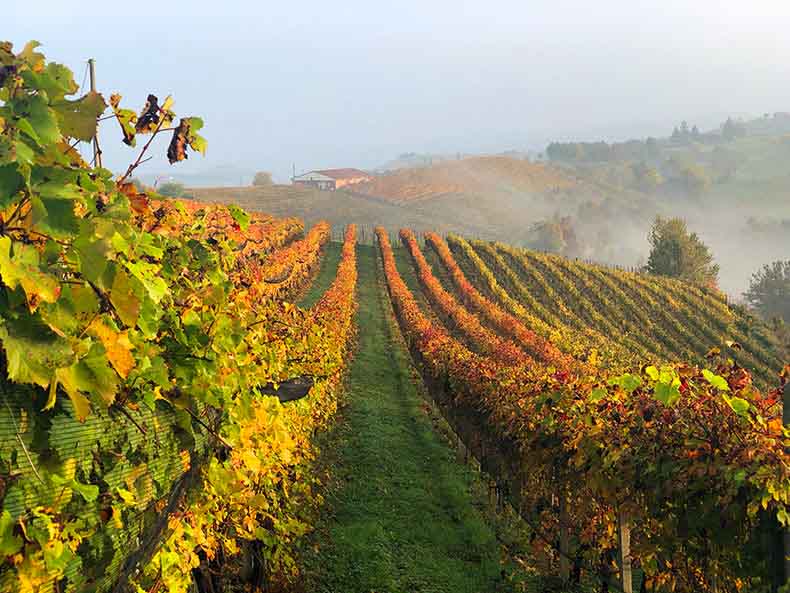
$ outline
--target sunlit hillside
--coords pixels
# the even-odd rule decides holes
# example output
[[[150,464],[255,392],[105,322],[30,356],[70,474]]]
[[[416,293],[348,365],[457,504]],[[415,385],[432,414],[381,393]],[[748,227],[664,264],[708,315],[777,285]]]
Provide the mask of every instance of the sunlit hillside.
[[[431,166],[399,169],[377,177],[374,181],[356,186],[356,192],[400,202],[415,201],[450,194],[476,194],[496,192],[522,192],[535,193],[554,192],[575,187],[577,181],[557,168],[503,156],[466,158],[454,161],[444,161]]]

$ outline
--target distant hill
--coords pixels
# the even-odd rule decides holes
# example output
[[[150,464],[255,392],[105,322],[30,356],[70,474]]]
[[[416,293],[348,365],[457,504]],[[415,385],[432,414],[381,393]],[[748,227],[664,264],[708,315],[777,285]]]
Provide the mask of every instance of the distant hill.
[[[564,213],[575,214],[583,208],[585,225],[576,225],[577,241],[585,246],[599,243],[600,228],[611,224],[614,215],[632,224],[621,224],[617,239],[603,257],[608,261],[630,265],[640,255],[632,249],[636,242],[645,243],[646,229],[632,223],[645,210],[645,196],[614,188],[570,169],[506,156],[487,156],[440,162],[429,166],[401,169],[378,176],[373,182],[355,185],[346,191],[323,192],[308,188],[290,186],[189,188],[189,192],[196,200],[236,203],[242,207],[280,217],[295,216],[302,218],[308,226],[325,219],[337,230],[350,223],[371,228],[380,223],[394,233],[404,226],[419,231],[436,230],[443,233],[452,232],[483,239],[504,241],[516,245],[525,245],[536,222]]]
[[[354,186],[354,192],[398,202],[410,202],[453,194],[480,194],[521,192],[538,193],[553,192],[570,189],[577,185],[576,179],[557,168],[507,156],[485,156],[442,161],[431,165],[402,168],[380,175],[374,181]]]

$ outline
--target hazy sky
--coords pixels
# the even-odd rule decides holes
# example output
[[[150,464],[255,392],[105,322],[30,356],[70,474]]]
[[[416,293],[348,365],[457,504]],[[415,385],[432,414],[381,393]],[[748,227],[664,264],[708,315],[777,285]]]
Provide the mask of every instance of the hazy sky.
[[[174,95],[177,114],[204,116],[209,147],[208,157],[188,162],[182,172],[231,164],[270,170],[283,181],[294,162],[300,170],[334,166],[374,167],[402,152],[491,152],[542,147],[549,139],[619,137],[664,133],[673,122],[685,118],[707,127],[726,114],[756,114],[790,109],[790,3],[786,0],[634,0],[342,1],[184,1],[111,3],[88,0],[3,0],[0,36],[20,46],[29,39],[41,40],[48,58],[72,66],[81,82],[87,57],[96,57],[100,91],[121,91],[129,107],[140,109],[148,92]],[[120,169],[133,155],[115,147],[118,130],[105,124],[101,131],[110,166]],[[147,171],[165,171],[161,162],[150,162]]]

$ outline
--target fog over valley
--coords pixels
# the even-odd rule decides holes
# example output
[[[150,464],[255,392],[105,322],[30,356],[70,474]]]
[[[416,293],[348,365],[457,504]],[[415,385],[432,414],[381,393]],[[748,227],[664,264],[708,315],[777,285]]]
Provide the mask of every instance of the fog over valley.
[[[139,179],[150,185],[175,181],[194,188],[250,185],[256,171],[268,171],[275,183],[288,184],[294,172],[350,167],[377,172],[428,167],[457,158],[504,154],[515,160],[544,161],[574,183],[562,189],[538,182],[526,187],[502,168],[491,171],[472,165],[463,182],[429,186],[419,200],[407,204],[395,194],[399,220],[421,220],[427,228],[444,228],[536,247],[533,226],[547,220],[566,218],[579,243],[559,250],[567,255],[630,267],[644,264],[649,250],[647,235],[655,216],[681,216],[712,250],[720,269],[720,286],[737,300],[747,287],[750,274],[761,264],[788,256],[788,150],[784,127],[753,128],[748,134],[766,142],[738,138],[729,149],[736,161],[734,173],[722,177],[710,156],[718,144],[692,138],[663,147],[661,154],[551,159],[545,152],[549,143],[667,139],[684,120],[703,133],[719,130],[728,117],[744,123],[790,109],[790,38],[785,34],[790,5],[779,1],[760,2],[760,9],[734,0],[648,2],[563,0],[556,2],[402,2],[382,5],[354,0],[337,3],[307,1],[262,4],[239,0],[220,3],[175,1],[168,4],[166,18],[147,19],[144,29],[132,22],[128,7],[88,0],[79,15],[55,0],[12,4],[4,9],[5,33],[18,45],[40,37],[49,56],[74,68],[79,83],[84,80],[86,58],[96,57],[99,90],[120,93],[131,108],[142,107],[146,94],[174,95],[177,114],[201,114],[210,146],[206,155],[169,168],[161,154],[139,171]],[[111,119],[100,126],[107,167],[121,171],[136,153],[114,140],[120,132]],[[703,191],[679,185],[680,173],[665,170],[677,151],[709,178]],[[663,175],[661,189],[638,187],[626,169],[644,160]],[[270,207],[311,219],[326,215],[322,206],[279,201]],[[348,214],[359,223],[375,225],[369,200],[364,208],[348,204]],[[370,187],[360,193],[393,202]],[[486,178],[470,189],[468,175]],[[252,206],[267,209],[266,200]]]

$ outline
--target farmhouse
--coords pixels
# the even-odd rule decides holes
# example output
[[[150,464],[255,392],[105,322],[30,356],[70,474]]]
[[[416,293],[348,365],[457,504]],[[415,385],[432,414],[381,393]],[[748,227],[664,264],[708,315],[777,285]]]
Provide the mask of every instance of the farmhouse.
[[[313,187],[320,190],[329,191],[333,191],[342,187],[372,180],[372,176],[360,170],[352,168],[342,168],[340,169],[333,169],[312,171],[292,178],[292,183],[295,185]]]

